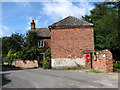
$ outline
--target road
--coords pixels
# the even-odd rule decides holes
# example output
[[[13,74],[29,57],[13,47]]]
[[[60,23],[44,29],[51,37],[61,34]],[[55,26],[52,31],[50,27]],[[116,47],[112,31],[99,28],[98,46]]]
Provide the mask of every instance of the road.
[[[15,70],[10,70],[1,72],[3,80],[2,87],[3,88],[118,88],[118,81],[117,74],[100,74],[84,72],[76,71],[71,71],[53,70],[46,70],[39,68],[37,69],[33,69]]]

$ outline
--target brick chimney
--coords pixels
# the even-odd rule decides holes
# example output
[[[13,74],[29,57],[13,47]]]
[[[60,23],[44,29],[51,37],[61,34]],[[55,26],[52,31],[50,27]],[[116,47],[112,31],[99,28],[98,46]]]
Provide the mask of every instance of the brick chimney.
[[[34,20],[32,20],[31,25],[31,30],[35,30],[35,25]]]

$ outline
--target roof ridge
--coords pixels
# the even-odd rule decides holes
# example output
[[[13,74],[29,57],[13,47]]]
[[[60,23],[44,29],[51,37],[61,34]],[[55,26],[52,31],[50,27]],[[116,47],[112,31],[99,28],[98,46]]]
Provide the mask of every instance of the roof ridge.
[[[57,23],[62,21],[70,17],[74,17],[72,16],[69,16],[65,17],[65,18],[58,21],[52,24],[52,25],[57,24]],[[51,26],[51,25],[50,24],[50,26]]]
[[[56,22],[49,26],[50,27],[58,27],[71,26],[93,26],[93,24],[86,21],[82,19],[77,18],[73,16],[69,16],[65,18]]]

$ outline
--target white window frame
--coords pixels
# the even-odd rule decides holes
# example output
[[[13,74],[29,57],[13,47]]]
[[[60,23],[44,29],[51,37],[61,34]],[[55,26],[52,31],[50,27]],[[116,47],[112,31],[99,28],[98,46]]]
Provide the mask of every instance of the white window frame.
[[[40,40],[39,42],[38,40],[38,46],[39,48],[43,48],[44,46],[44,40]],[[42,44],[39,43],[42,43],[43,41],[43,47],[42,45],[41,47]]]

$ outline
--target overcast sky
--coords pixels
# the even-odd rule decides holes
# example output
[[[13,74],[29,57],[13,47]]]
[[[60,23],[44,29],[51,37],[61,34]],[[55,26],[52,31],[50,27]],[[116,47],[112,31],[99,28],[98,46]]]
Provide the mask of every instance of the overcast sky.
[[[88,15],[91,13],[89,11],[95,8],[93,2],[71,2],[67,0],[64,0],[65,1],[67,2],[62,2],[63,0],[62,1],[56,2],[2,2],[2,30],[0,30],[0,37],[4,36],[8,36],[15,32],[20,33],[26,33],[27,29],[31,28],[30,27],[30,23],[32,19],[34,19],[36,24],[36,28],[42,28],[47,27],[55,22],[56,22],[70,15],[73,16],[78,17],[76,18],[81,18],[81,16]]]

